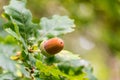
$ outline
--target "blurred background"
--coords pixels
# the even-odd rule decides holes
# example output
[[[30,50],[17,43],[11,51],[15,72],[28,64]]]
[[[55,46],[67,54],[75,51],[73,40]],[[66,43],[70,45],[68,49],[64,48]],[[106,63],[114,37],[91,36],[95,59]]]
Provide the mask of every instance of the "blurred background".
[[[74,32],[68,34],[63,36],[63,38],[65,42],[65,49],[66,49],[76,54],[78,54],[82,57],[81,58],[85,59],[89,61],[93,67],[94,71],[94,75],[99,79],[97,80],[120,80],[120,0],[27,0],[27,9],[28,7],[31,11],[33,15],[33,21],[35,22],[39,22],[40,18],[43,17],[51,17],[51,16],[56,14],[61,15],[66,15],[70,17],[72,19],[74,19],[76,27]],[[2,18],[0,17],[0,41],[4,40],[6,34],[2,29],[2,27],[1,27],[4,22]],[[3,11],[3,6],[7,4],[8,4],[9,0],[0,0],[0,15]]]

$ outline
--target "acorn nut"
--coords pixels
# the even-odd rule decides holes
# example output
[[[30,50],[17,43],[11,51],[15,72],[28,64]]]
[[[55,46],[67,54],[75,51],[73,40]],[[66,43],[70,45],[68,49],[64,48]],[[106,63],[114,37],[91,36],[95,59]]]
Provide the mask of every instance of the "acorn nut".
[[[62,39],[58,38],[52,38],[46,41],[43,41],[40,46],[41,52],[43,54],[48,57],[54,56],[53,55],[58,53],[63,49],[64,45],[64,43]]]

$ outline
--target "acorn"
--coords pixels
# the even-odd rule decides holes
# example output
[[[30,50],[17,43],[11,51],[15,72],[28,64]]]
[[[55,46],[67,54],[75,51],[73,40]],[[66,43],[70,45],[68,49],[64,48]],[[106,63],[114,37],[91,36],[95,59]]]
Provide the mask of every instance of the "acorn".
[[[48,40],[42,42],[40,46],[41,52],[42,54],[48,57],[50,57],[58,53],[63,49],[64,45],[64,43],[62,39],[58,38],[52,38]]]

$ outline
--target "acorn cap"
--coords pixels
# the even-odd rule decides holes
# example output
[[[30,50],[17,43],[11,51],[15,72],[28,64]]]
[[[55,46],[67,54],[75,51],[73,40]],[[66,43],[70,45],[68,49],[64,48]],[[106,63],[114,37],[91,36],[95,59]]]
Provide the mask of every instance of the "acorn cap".
[[[46,41],[43,41],[40,46],[41,51],[42,55],[43,53],[44,55],[50,57],[48,56],[53,56],[55,54],[59,52],[63,49],[64,45],[64,43],[62,39],[58,38],[53,38]]]

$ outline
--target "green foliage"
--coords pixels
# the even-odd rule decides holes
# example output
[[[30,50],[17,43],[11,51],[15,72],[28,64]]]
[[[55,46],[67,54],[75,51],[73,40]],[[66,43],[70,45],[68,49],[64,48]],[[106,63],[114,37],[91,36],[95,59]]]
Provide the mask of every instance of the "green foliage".
[[[44,38],[46,36],[50,37],[48,36],[54,36],[52,37],[56,36],[60,36],[60,35],[68,33],[73,31],[75,30],[71,28],[75,27],[73,22],[74,21],[70,19],[66,16],[60,17],[62,16],[55,15],[51,18],[53,19],[42,18],[40,22],[40,25],[42,30],[40,30],[40,33],[43,34]]]
[[[8,79],[18,79],[16,78],[21,77],[22,73],[23,74],[28,77],[30,75],[28,73],[23,66],[23,65],[20,64],[10,59],[10,58],[13,54],[13,53],[16,49],[17,46],[13,46],[15,47],[9,45],[5,45],[1,44],[0,47],[0,68],[4,70],[5,71],[0,71],[1,73],[0,74],[0,78],[1,80]]]
[[[34,17],[34,18],[39,20],[38,17],[54,15],[53,14],[69,15],[69,17],[73,18],[75,22],[76,26],[76,30],[73,34],[67,35],[64,36],[64,40],[66,41],[66,48],[75,52],[85,58],[89,59],[95,68],[95,75],[98,76],[99,80],[109,80],[107,79],[112,78],[115,79],[116,77],[120,77],[116,75],[120,73],[120,72],[119,72],[114,75],[114,69],[119,69],[119,67],[113,68],[115,65],[109,64],[117,55],[117,61],[115,60],[116,66],[120,64],[116,63],[117,62],[119,62],[118,56],[119,58],[120,56],[120,15],[120,4],[119,6],[120,1],[118,0],[28,0],[28,2],[27,7],[28,7],[32,10]],[[84,38],[88,41],[92,42],[95,46],[89,50],[85,49],[80,43],[79,45],[79,38]],[[75,49],[79,49],[78,51]],[[85,44],[82,45],[85,46]]]
[[[44,39],[48,39],[54,37],[58,37],[64,34],[74,31],[73,26],[74,28],[74,21],[70,19],[66,16],[61,16],[55,15],[50,19],[45,18],[41,18],[40,23],[33,23],[32,20],[32,16],[31,12],[27,9],[25,8],[26,2],[26,0],[11,0],[9,5],[8,6],[4,6],[4,10],[5,12],[3,15],[4,18],[8,19],[7,23],[3,25],[5,26],[4,27],[5,31],[9,33],[9,35],[13,36],[18,44],[17,44],[14,46],[4,45],[0,45],[1,49],[0,47],[0,65],[1,69],[6,70],[6,72],[1,71],[2,75],[1,73],[0,76],[2,76],[2,79],[17,79],[15,80],[21,79],[25,80],[29,79],[36,80],[96,80],[94,76],[92,74],[92,69],[90,65],[87,61],[84,60],[79,58],[80,57],[68,51],[63,50],[63,51],[52,57],[46,57],[43,55],[42,54],[40,48],[39,50],[39,45]],[[19,54],[14,54],[19,52],[17,51],[20,50]],[[5,52],[9,50],[11,51],[7,52]],[[16,46],[19,46],[17,49]],[[10,55],[6,55],[9,54],[10,52]],[[9,48],[9,49],[7,48],[8,46]],[[5,63],[7,64],[2,64]]]

